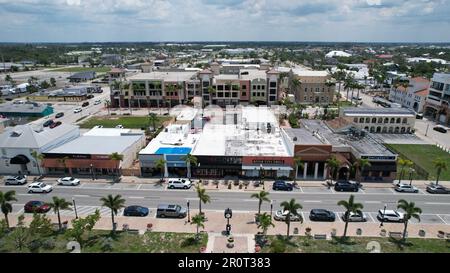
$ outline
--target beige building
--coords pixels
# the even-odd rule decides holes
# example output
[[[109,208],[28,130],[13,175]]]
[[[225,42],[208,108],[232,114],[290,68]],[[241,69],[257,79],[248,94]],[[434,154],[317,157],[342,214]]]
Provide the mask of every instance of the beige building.
[[[302,104],[323,104],[325,105],[334,103],[333,101],[335,90],[335,85],[331,84],[331,75],[326,71],[319,71],[299,70],[293,69],[290,71],[289,90],[295,95],[295,101]],[[298,80],[298,85],[296,85],[294,80]]]

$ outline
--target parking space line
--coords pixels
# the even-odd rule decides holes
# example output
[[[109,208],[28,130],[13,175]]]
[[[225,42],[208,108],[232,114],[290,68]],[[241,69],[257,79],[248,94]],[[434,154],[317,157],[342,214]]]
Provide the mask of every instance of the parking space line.
[[[374,218],[371,214],[372,213],[367,213],[373,222],[376,223],[375,219]]]
[[[139,184],[137,188],[135,189],[140,190],[143,184]]]
[[[448,225],[448,223],[438,214],[435,215],[438,216],[444,223],[444,224]]]
[[[428,194],[426,192],[421,189],[419,189],[419,193],[424,194]]]
[[[397,192],[391,188],[388,189],[394,194],[397,194]]]
[[[336,218],[340,221],[338,222],[343,222],[339,213],[340,212],[336,212],[337,217]]]
[[[307,220],[305,217],[304,213],[305,212],[301,211],[301,215],[304,222]]]
[[[359,192],[363,193],[361,194],[366,194],[366,193],[363,189],[359,188]]]
[[[299,187],[300,191],[303,193],[304,193],[303,189],[301,188],[303,187]]]

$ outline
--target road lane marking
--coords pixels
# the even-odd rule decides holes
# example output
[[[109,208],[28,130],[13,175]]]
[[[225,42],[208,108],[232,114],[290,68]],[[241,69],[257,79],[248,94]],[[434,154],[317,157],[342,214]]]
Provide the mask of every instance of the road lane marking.
[[[382,202],[380,201],[364,201],[364,203],[371,204],[378,204]]]
[[[426,202],[423,204],[434,205],[450,205],[450,203],[445,203],[431,202]]]
[[[86,197],[90,197],[90,195],[72,195],[75,197],[83,197],[81,198]]]
[[[126,198],[135,199],[145,199],[145,197],[143,196],[130,196]]]
[[[444,223],[444,224],[448,225],[448,223],[438,214],[435,215],[438,216]]]
[[[301,186],[300,188],[299,186],[299,189],[303,194],[304,192]]]
[[[244,199],[241,201],[248,202],[256,202],[259,200],[253,199]]]
[[[306,203],[322,203],[322,201],[320,200],[306,200],[302,202]]]

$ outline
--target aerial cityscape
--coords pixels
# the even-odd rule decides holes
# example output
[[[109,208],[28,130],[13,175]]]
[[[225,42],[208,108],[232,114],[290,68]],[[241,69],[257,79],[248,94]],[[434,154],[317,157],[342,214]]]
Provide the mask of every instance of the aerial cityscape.
[[[262,259],[271,253],[450,253],[450,32],[449,1],[256,1],[82,1],[38,1],[0,1],[0,14],[6,23],[0,30],[0,205],[0,253],[251,253]],[[185,258],[177,267],[211,268],[215,265]],[[270,259],[256,265],[230,265],[241,267],[270,267]]]

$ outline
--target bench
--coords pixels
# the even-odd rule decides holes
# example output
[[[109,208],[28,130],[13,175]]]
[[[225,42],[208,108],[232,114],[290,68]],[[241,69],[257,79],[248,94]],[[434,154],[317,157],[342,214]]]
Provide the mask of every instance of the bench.
[[[389,232],[389,237],[395,238],[399,239],[403,237],[403,233],[401,232]]]
[[[139,230],[137,229],[129,229],[125,232],[127,232],[131,234],[137,234],[138,235],[139,234]]]
[[[314,237],[314,239],[321,240],[325,240],[327,239],[327,235],[325,234],[315,234]]]

